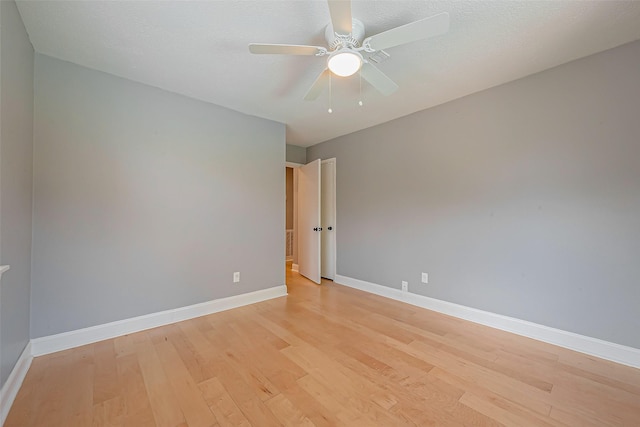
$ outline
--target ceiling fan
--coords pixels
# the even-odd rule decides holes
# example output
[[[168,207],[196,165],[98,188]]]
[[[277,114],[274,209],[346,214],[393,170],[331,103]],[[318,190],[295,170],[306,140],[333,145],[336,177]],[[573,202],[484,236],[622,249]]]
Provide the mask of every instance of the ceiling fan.
[[[291,55],[328,56],[327,67],[322,71],[306,94],[304,100],[315,100],[329,83],[330,73],[346,78],[360,71],[362,77],[383,95],[390,95],[398,89],[398,85],[372,64],[376,60],[370,56],[366,59],[361,52],[389,57],[383,50],[389,48],[446,33],[449,28],[449,14],[444,12],[364,38],[365,28],[363,22],[351,17],[351,0],[328,0],[331,20],[324,31],[328,47],[300,45],[250,43],[249,48],[250,52],[256,54],[286,54]]]

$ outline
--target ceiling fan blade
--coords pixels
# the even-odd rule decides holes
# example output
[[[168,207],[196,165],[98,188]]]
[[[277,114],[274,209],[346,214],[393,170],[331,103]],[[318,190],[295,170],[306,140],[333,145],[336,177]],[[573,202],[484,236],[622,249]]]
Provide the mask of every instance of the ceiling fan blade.
[[[305,100],[310,101],[317,99],[320,94],[325,88],[327,85],[330,72],[328,68],[319,75],[311,87],[308,91],[304,98]]]
[[[449,15],[446,11],[436,15],[388,30],[368,38],[363,43],[364,46],[368,45],[374,50],[380,50],[419,40],[439,35],[447,32],[449,28]]]
[[[249,48],[250,52],[256,54],[279,54],[300,55],[321,56],[326,54],[327,52],[326,48],[316,46],[296,45],[274,44],[266,44],[250,43]]]
[[[397,84],[369,62],[364,62],[361,69],[361,76],[377,90],[381,93],[386,96],[390,95],[395,92],[398,88]]]
[[[351,0],[328,0],[329,9],[331,17],[331,21],[334,32],[343,35],[351,34],[352,30]]]

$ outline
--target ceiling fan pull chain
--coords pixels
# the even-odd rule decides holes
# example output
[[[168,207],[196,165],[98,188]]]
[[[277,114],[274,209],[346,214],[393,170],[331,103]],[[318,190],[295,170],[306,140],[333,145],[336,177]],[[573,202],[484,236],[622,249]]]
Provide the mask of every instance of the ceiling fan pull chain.
[[[330,114],[333,112],[332,107],[332,80],[331,73],[329,73],[329,104],[328,113]]]

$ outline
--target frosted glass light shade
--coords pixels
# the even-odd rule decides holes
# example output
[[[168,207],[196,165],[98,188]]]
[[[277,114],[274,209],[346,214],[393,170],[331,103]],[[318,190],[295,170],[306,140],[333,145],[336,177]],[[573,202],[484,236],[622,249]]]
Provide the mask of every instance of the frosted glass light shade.
[[[360,68],[362,64],[362,56],[358,53],[345,48],[331,55],[328,61],[328,67],[331,72],[338,76],[345,77],[355,74]]]

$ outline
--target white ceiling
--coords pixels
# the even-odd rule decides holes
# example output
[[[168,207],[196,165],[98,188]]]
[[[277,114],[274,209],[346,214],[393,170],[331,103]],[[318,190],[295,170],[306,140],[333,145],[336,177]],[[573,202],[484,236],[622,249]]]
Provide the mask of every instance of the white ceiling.
[[[449,12],[451,19],[450,31],[443,36],[388,49],[391,59],[377,66],[401,87],[395,94],[385,98],[362,81],[363,107],[358,107],[359,76],[341,80],[333,79],[333,114],[327,114],[329,98],[326,91],[315,102],[303,101],[304,94],[325,66],[326,58],[276,55],[251,55],[246,47],[250,42],[324,45],[324,28],[330,20],[325,0],[291,1],[229,1],[18,1],[18,7],[34,47],[37,52],[257,116],[286,123],[288,144],[308,146],[427,108],[640,38],[640,1],[353,1],[353,16],[365,23],[367,36],[444,11]]]

